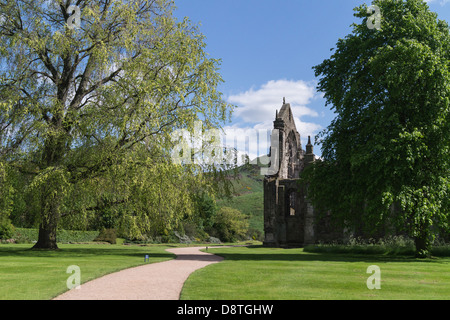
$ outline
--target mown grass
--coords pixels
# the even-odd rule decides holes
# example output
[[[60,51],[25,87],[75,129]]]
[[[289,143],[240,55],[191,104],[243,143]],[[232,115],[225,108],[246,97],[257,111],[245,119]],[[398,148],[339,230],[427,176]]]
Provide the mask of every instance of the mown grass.
[[[371,244],[348,245],[334,244],[324,244],[320,245],[309,245],[304,248],[304,252],[317,253],[351,254],[362,254],[371,255],[375,254],[382,255],[395,255],[414,256],[416,252],[414,245],[402,246]],[[450,245],[443,245],[439,246],[433,246],[430,250],[431,257],[450,257]]]
[[[416,259],[409,256],[390,256],[383,254],[360,255],[355,254],[317,253],[306,252],[302,249],[280,249],[252,246],[248,247],[211,248],[207,251],[226,257],[222,263],[212,265],[197,271],[190,277],[183,288],[181,299],[209,299],[252,300],[345,299],[450,299],[450,258]],[[76,265],[80,267],[82,283],[115,271],[144,264],[144,254],[150,254],[150,263],[173,259],[173,255],[165,251],[170,245],[134,246],[112,245],[60,245],[61,251],[33,251],[29,245],[0,245],[0,300],[48,300],[67,290],[66,281],[71,274],[66,274],[67,266]],[[366,283],[367,279],[370,275],[365,272],[370,265],[378,265],[381,270],[381,290],[368,290]]]
[[[380,300],[450,299],[450,258],[416,259],[409,256],[390,256],[375,254],[368,255],[325,253],[309,253],[301,249],[279,249],[254,246],[246,248],[226,248],[212,249],[208,251],[222,256],[226,259],[221,263],[212,265],[195,272],[186,282],[181,295],[182,300],[224,299],[239,300],[330,300],[348,300],[352,299],[361,300],[382,299]],[[381,290],[371,290],[367,289],[367,279],[372,275],[366,273],[370,265],[378,265],[381,271]]]
[[[60,250],[56,251],[42,251],[30,250],[31,244],[16,244],[12,245],[0,245],[0,300],[48,300],[68,290],[66,282],[70,274],[66,273],[68,267],[72,265],[80,266],[82,283],[116,271],[148,263],[153,263],[171,259],[175,256],[164,250],[169,246],[156,246],[146,247],[136,246],[102,245],[97,244],[89,245],[79,245],[59,244]],[[144,262],[145,253],[150,255],[150,262]]]

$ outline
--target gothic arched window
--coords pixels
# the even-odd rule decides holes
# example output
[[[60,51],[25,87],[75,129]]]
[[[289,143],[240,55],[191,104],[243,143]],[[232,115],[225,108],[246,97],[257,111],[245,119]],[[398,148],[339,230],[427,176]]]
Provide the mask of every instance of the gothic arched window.
[[[295,191],[291,191],[289,195],[289,210],[288,214],[291,216],[295,216],[296,214],[296,209],[295,211],[296,205],[296,195],[297,195]]]

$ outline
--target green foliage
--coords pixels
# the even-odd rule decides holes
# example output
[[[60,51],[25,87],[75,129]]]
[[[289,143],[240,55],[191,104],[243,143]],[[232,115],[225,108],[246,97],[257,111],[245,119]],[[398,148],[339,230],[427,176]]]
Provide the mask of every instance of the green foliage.
[[[58,230],[57,233],[57,238],[58,242],[65,243],[73,243],[88,242],[92,242],[97,237],[99,232],[97,231],[86,231],[66,230]]]
[[[210,231],[214,224],[217,212],[217,208],[215,199],[208,194],[202,193],[193,195],[193,199],[195,207],[194,220],[199,229],[206,232]]]
[[[178,228],[182,217],[192,215],[194,204],[189,196],[200,189],[216,193],[229,187],[222,168],[195,166],[177,166],[171,163],[170,155],[173,147],[171,133],[178,129],[193,131],[196,121],[202,120],[205,129],[220,128],[229,118],[233,107],[225,102],[217,88],[223,80],[218,72],[220,61],[207,56],[204,37],[188,19],[177,21],[173,15],[174,3],[168,0],[149,0],[77,1],[82,13],[81,29],[70,29],[67,25],[67,2],[40,0],[31,2],[21,0],[0,5],[0,15],[4,18],[0,40],[0,158],[8,159],[7,165],[15,168],[24,176],[22,189],[26,191],[22,199],[14,204],[14,218],[29,225],[39,223],[52,242],[59,223],[68,228],[114,227],[129,238],[166,235]],[[47,242],[36,246],[48,246]]]
[[[254,232],[252,233],[262,233],[264,226],[264,210],[263,191],[255,191],[235,196],[229,200],[226,199],[218,201],[217,202],[218,207],[229,207],[240,210],[242,213],[248,217],[249,226]]]
[[[382,12],[381,31],[367,28],[366,21],[369,15],[366,4],[356,8],[355,16],[363,19],[362,23],[353,25],[353,32],[337,42],[333,56],[314,68],[317,77],[321,77],[318,87],[337,115],[330,126],[315,139],[322,145],[323,162],[319,162],[305,174],[305,180],[310,183],[310,193],[316,205],[332,212],[332,217],[353,228],[363,215],[366,226],[376,227],[387,222],[407,230],[416,240],[416,249],[426,251],[432,241],[431,226],[436,225],[448,230],[450,179],[450,159],[448,155],[450,148],[450,36],[448,24],[438,19],[436,14],[429,11],[427,4],[420,0],[374,0],[373,4],[379,6]]]
[[[239,210],[243,214],[247,216],[249,225],[248,236],[249,239],[259,240],[263,240],[264,224],[263,177],[260,173],[261,166],[257,165],[252,165],[247,163],[237,168],[237,175],[231,179],[233,186],[233,195],[231,198],[217,199],[217,207],[230,207]]]
[[[414,255],[415,252],[414,241],[400,236],[391,236],[393,237],[382,238],[378,240],[372,239],[350,238],[347,244],[319,244],[306,246],[304,249],[305,252],[327,253],[354,254],[374,254],[397,255]]]
[[[0,161],[0,239],[8,239],[12,238],[15,230],[13,226],[9,217],[13,209],[13,201],[15,190],[8,178],[9,174],[6,165]]]
[[[16,231],[13,237],[16,243],[30,243],[38,240],[39,229],[24,228],[16,228]]]
[[[13,200],[12,200],[15,190],[11,184],[9,180],[9,173],[7,169],[6,164],[0,161],[0,219],[8,218],[12,210]]]
[[[214,229],[216,230],[218,238],[226,242],[232,242],[243,239],[247,233],[248,227],[248,223],[246,220],[246,216],[242,214],[239,210],[227,207],[222,207],[217,212],[214,225]]]
[[[4,239],[4,240],[13,238],[13,237],[15,230],[14,226],[11,223],[9,219],[1,219],[0,222],[0,239]]]
[[[62,229],[57,231],[57,241],[60,243],[72,243],[91,242],[95,240],[99,235],[99,231],[85,231],[63,230]],[[16,240],[17,243],[30,243],[38,240],[39,229],[23,228],[16,228],[14,235],[11,237]]]
[[[114,229],[102,229],[99,234],[95,239],[95,241],[99,241],[108,242],[111,244],[116,244],[117,235],[116,234],[116,230]]]
[[[321,244],[309,245],[304,248],[304,252],[319,253],[352,254],[367,254],[372,255],[379,254],[393,256],[399,255],[408,256],[415,256],[418,258],[426,258],[430,255],[437,257],[450,257],[450,245],[448,244],[433,243],[429,248],[429,252],[419,254],[415,248],[415,244],[413,240],[402,236],[389,236],[378,240],[372,239],[351,238],[347,243],[343,244],[334,243],[328,244]]]

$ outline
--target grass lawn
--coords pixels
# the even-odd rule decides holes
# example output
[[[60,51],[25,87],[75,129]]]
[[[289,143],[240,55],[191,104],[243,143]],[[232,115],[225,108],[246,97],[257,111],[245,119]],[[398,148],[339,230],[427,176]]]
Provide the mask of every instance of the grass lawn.
[[[207,251],[225,257],[224,261],[196,271],[186,282],[180,299],[188,300],[218,299],[245,300],[295,300],[318,299],[322,300],[333,299],[341,300],[354,299],[412,300],[419,299],[450,299],[450,258],[442,258],[421,260],[406,256],[398,256],[319,253],[308,253],[300,249],[281,249],[256,247],[242,247],[211,249]],[[381,290],[369,290],[366,283],[371,274],[365,273],[370,265],[378,265],[381,271]]]
[[[82,283],[119,270],[144,264],[144,254],[149,254],[151,263],[172,259],[174,255],[164,250],[169,246],[153,246],[149,247],[114,245],[102,245],[98,244],[88,245],[69,245],[59,244],[60,251],[38,251],[30,250],[32,245],[8,244],[10,245],[0,245],[0,300],[47,300],[67,291],[66,281],[72,275],[65,272],[70,265],[80,266]]]

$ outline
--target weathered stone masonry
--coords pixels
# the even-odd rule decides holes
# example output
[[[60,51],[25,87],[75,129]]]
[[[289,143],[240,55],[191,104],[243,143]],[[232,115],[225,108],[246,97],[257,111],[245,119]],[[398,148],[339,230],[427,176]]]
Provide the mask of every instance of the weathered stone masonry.
[[[347,230],[340,226],[332,225],[330,213],[321,215],[307,198],[306,187],[299,184],[300,176],[304,169],[315,161],[315,157],[310,137],[306,146],[306,151],[302,149],[300,135],[297,131],[291,109],[290,104],[283,101],[283,105],[280,111],[275,113],[274,130],[278,133],[272,136],[272,143],[270,151],[271,166],[272,170],[264,177],[264,245],[272,247],[302,247],[306,245],[321,242],[325,243],[346,241],[349,237],[360,237],[364,239],[373,238],[381,238],[387,235],[407,235],[404,231],[399,230],[388,221],[369,232],[363,230],[364,218],[364,211],[361,207],[361,214],[360,225]],[[392,219],[394,219],[394,215],[402,214],[398,204],[391,207]],[[450,236],[444,232],[438,236],[445,241]],[[278,134],[278,143],[275,141]]]
[[[290,104],[284,102],[280,112],[276,112],[276,117],[273,128],[278,130],[279,136],[279,144],[271,146],[271,155],[274,151],[279,155],[271,158],[279,161],[278,172],[272,175],[265,176],[264,183],[264,226],[265,236],[264,245],[268,246],[279,247],[302,246],[316,242],[314,222],[314,208],[307,200],[305,192],[298,183],[300,174],[306,166],[314,162],[315,158],[313,151],[313,146],[309,137],[305,152],[302,148],[300,136],[296,128]]]

